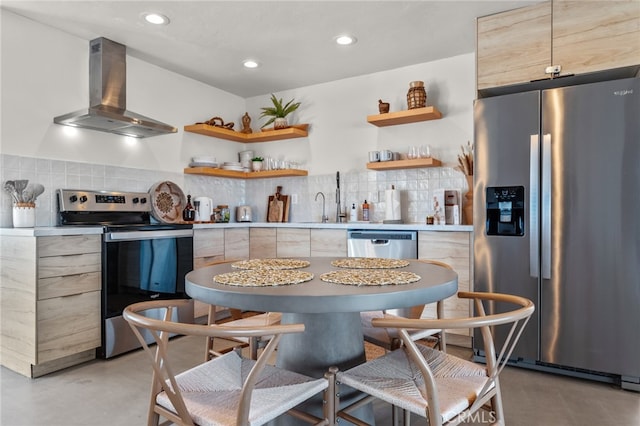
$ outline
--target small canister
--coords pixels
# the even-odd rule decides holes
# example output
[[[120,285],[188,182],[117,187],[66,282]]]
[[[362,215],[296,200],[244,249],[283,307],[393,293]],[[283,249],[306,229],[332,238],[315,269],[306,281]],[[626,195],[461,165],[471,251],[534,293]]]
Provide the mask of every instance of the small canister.
[[[216,223],[220,223],[222,222],[222,218],[221,209],[219,208],[214,208],[213,211],[212,217],[212,221]]]
[[[220,209],[220,212],[221,218],[220,222],[228,223],[230,220],[230,211],[228,205],[217,205],[218,209]]]

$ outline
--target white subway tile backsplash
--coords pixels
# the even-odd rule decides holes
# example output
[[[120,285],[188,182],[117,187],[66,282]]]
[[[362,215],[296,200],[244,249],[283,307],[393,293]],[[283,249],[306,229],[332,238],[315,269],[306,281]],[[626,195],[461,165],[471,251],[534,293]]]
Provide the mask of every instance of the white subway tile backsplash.
[[[275,192],[277,186],[282,186],[285,194],[296,194],[299,202],[290,206],[290,221],[302,221],[320,220],[322,209],[321,199],[315,200],[316,192],[323,192],[325,196],[325,208],[330,221],[335,221],[336,211],[336,173],[315,176],[242,180],[183,174],[103,165],[32,158],[0,154],[1,176],[2,180],[25,178],[45,185],[46,191],[37,201],[36,226],[54,226],[56,222],[55,190],[60,188],[77,189],[135,191],[146,192],[157,182],[168,180],[177,183],[187,195],[212,197],[214,205],[226,204],[233,208],[238,205],[249,204],[254,210],[254,221],[266,221],[268,196]],[[341,204],[345,213],[354,202],[359,209],[365,198],[370,204],[372,221],[384,220],[385,190],[395,185],[396,189],[404,192],[402,198],[404,205],[403,217],[405,221],[422,223],[431,209],[431,201],[434,189],[442,188],[466,190],[466,181],[463,175],[452,167],[378,171],[365,169],[360,171],[341,172]],[[12,227],[12,203],[8,194],[3,191],[0,206],[0,226]]]

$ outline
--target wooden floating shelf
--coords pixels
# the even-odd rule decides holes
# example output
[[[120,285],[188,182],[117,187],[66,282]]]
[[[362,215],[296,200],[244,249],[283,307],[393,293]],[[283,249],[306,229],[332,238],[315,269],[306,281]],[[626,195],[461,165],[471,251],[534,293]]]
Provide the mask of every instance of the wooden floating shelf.
[[[262,142],[307,137],[308,133],[306,129],[306,125],[300,125],[278,130],[259,131],[254,133],[243,133],[220,127],[213,126],[205,124],[184,125],[184,131],[222,139],[245,143]]]
[[[381,127],[393,125],[404,124],[438,119],[442,118],[442,114],[435,106],[428,106],[426,107],[413,109],[382,114],[367,116],[367,121],[371,124]]]
[[[434,158],[421,158],[417,159],[401,160],[393,161],[377,162],[373,162],[367,163],[367,168],[373,170],[385,170],[408,169],[415,168],[434,167],[438,167],[442,165],[441,161]]]
[[[201,167],[191,167],[183,169],[185,174],[194,174],[227,178],[246,179],[268,178],[277,177],[307,176],[308,172],[305,170],[291,169],[275,170],[251,172],[245,172],[220,169],[221,168]]]

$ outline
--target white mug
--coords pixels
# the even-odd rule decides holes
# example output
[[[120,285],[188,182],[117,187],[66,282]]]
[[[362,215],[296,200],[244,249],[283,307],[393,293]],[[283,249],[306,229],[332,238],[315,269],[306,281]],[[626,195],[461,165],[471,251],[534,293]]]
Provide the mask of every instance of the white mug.
[[[378,151],[370,151],[368,154],[369,158],[369,162],[376,162],[380,161],[380,152]]]
[[[394,155],[392,151],[388,150],[382,150],[384,151],[380,151],[380,161],[389,161],[393,160]]]

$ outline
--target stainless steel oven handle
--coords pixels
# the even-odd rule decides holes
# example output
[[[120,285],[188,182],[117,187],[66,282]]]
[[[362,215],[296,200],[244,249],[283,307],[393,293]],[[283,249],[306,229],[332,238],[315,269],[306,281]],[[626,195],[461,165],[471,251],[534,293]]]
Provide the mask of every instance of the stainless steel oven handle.
[[[178,238],[193,237],[193,229],[181,229],[179,230],[169,230],[147,231],[136,231],[110,232],[105,234],[105,242],[131,241],[168,238]]]

